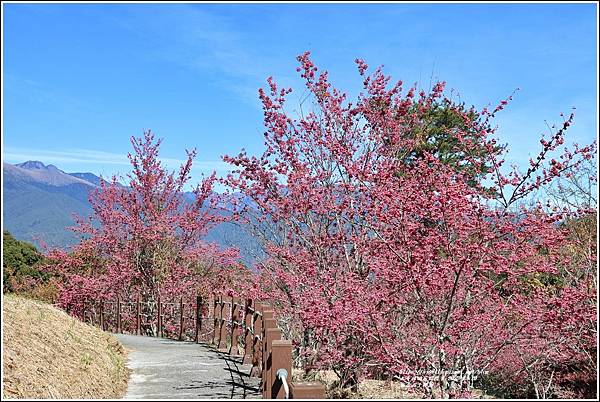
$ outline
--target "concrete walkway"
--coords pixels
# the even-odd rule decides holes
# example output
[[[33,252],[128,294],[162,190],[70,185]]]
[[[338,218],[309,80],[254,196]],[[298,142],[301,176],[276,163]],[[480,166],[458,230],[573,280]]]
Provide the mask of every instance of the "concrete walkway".
[[[196,344],[192,342],[182,342],[165,339],[131,335],[115,334],[119,340],[128,351],[128,367],[132,370],[125,399],[218,399],[257,399],[261,397],[258,387],[259,379],[248,376],[251,366],[241,364],[241,359],[228,356],[204,344]]]

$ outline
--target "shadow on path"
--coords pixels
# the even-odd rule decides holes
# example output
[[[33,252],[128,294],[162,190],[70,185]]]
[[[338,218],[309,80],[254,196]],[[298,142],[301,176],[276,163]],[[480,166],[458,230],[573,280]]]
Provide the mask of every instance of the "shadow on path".
[[[243,399],[246,399],[247,395],[246,391],[250,391],[250,395],[256,395],[260,394],[258,383],[253,387],[246,384],[244,377],[250,378],[249,373],[249,369],[248,372],[242,372],[239,367],[241,364],[241,359],[236,359],[219,351],[217,351],[223,360],[227,363],[227,368],[224,368],[225,371],[229,371],[231,379],[232,387],[232,393],[231,398],[233,399],[235,397],[234,392],[235,389],[241,389],[243,393]],[[238,379],[239,383],[235,381]]]
[[[128,351],[128,366],[132,371],[125,399],[195,399],[199,398],[240,399],[260,399],[259,378],[249,377],[250,365],[241,365],[241,360],[223,353],[208,345],[142,336],[119,334],[115,335]]]

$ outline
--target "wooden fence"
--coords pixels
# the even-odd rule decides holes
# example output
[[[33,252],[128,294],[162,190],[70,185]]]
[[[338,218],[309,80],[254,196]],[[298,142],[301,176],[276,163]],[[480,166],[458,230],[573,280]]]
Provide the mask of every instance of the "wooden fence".
[[[274,317],[274,312],[267,303],[237,298],[226,298],[215,294],[209,301],[200,296],[190,302],[181,298],[174,300],[158,300],[154,302],[141,302],[139,295],[133,300],[122,300],[118,296],[115,301],[85,302],[83,308],[83,320],[110,332],[166,337],[174,339],[208,343],[220,351],[229,355],[241,357],[243,364],[253,364],[249,375],[261,377],[261,388],[263,399],[283,399],[286,395],[284,381],[288,383],[290,399],[320,399],[325,397],[325,390],[322,384],[315,382],[292,382],[292,341],[282,339],[282,334]],[[278,374],[287,373],[287,381]]]
[[[200,333],[202,317],[201,309],[203,305],[201,297],[197,297],[195,301],[189,302],[182,298],[166,301],[159,298],[155,301],[142,302],[138,295],[135,300],[124,300],[118,297],[114,300],[96,302],[86,301],[83,307],[83,321],[96,325],[107,331],[118,333],[126,333],[140,335],[152,335],[182,340],[193,340],[197,342],[202,338]]]

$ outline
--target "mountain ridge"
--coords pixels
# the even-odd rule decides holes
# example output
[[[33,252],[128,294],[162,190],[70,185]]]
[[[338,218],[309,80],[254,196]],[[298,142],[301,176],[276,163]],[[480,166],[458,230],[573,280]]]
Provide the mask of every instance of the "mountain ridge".
[[[53,165],[45,165],[41,162],[37,161],[28,161],[23,163],[14,165],[4,162],[3,167],[4,175],[6,181],[7,175],[10,178],[14,177],[27,182],[46,185],[58,186],[62,186],[70,184],[77,184],[95,186],[94,184],[86,180],[71,175],[59,169]]]
[[[3,215],[4,227],[17,239],[32,242],[38,247],[44,243],[51,247],[68,248],[77,243],[81,237],[67,228],[75,224],[73,215],[86,217],[92,215],[92,209],[88,199],[90,191],[96,189],[104,179],[90,172],[67,173],[53,165],[47,165],[40,161],[27,161],[16,165],[3,163],[3,193],[4,211]],[[239,249],[243,261],[249,265],[262,253],[257,241],[239,226],[229,222],[225,222],[211,229],[205,237],[206,241],[217,243],[222,247],[235,247]],[[193,200],[193,193],[186,192],[183,197],[189,202]]]

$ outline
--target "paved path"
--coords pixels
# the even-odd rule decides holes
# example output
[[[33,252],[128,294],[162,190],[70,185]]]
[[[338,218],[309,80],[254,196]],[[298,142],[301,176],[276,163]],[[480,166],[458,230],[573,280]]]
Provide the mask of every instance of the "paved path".
[[[192,342],[182,342],[159,338],[130,335],[115,334],[119,340],[128,351],[128,367],[132,370],[125,399],[184,399],[211,398],[228,399],[261,398],[258,387],[259,379],[248,376],[251,366],[241,364],[241,359],[231,357],[204,344],[196,344]]]

